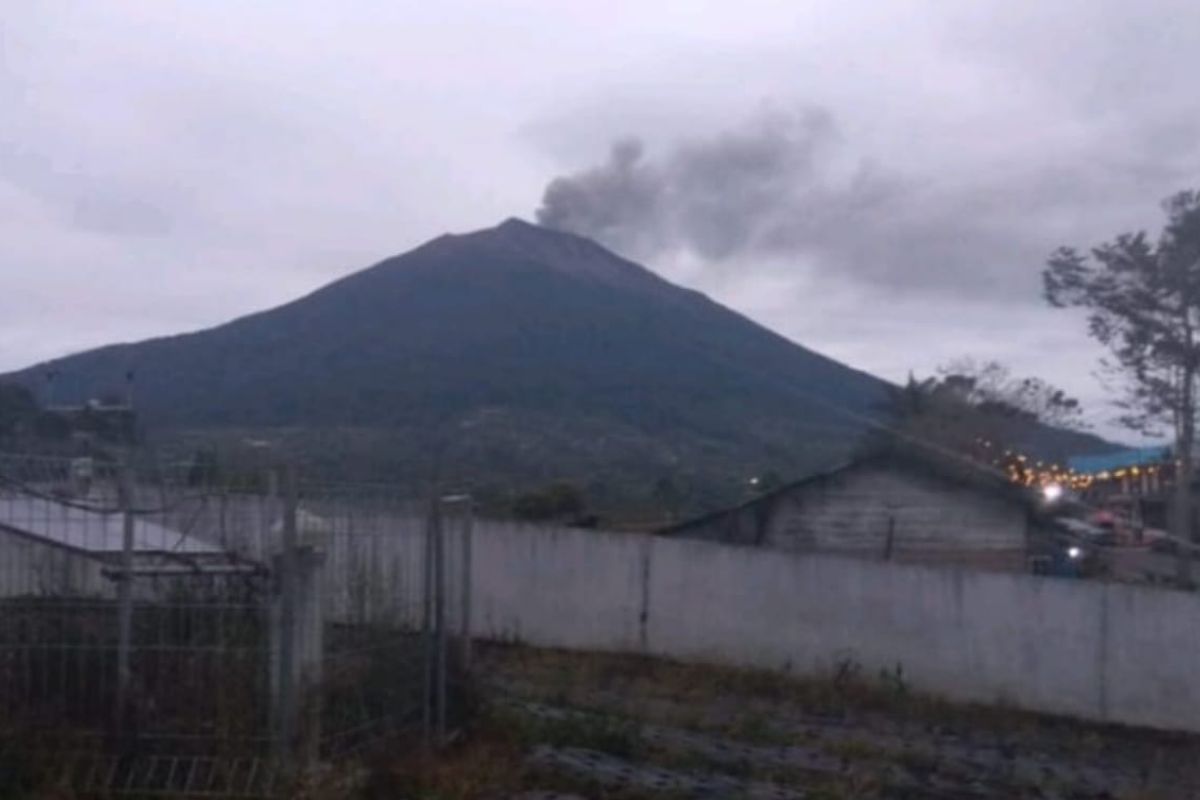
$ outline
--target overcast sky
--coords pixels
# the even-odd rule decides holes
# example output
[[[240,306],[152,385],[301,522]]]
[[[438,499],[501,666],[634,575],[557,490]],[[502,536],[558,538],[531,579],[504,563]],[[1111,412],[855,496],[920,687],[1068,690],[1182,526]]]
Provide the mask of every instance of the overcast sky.
[[[1200,182],[1200,5],[1192,0],[980,0],[968,3],[917,0],[574,2],[193,2],[9,3],[0,26],[0,370],[113,341],[199,328],[285,301],[443,232],[483,228],[513,215],[585,232],[810,347],[896,381],[962,354],[1003,359],[1016,369],[1054,380],[1089,401],[1096,422],[1107,417],[1092,371],[1097,354],[1078,319],[1043,307],[1038,272],[1056,244],[1091,245],[1124,230],[1158,226],[1162,197]]]

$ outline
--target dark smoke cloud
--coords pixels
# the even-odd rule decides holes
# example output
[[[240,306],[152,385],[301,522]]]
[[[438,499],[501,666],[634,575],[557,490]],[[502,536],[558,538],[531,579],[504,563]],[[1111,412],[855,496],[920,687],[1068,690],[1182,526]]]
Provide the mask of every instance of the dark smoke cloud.
[[[657,168],[642,163],[644,145],[639,139],[630,138],[614,142],[607,163],[574,176],[557,178],[546,189],[542,208],[537,211],[538,221],[545,226],[583,234],[630,252],[640,253],[653,252],[662,241],[659,218],[663,205],[661,194],[663,181]]]
[[[840,138],[831,115],[825,109],[809,108],[796,111],[769,111],[732,130],[708,138],[686,141],[658,160],[647,159],[643,142],[634,138],[616,141],[605,164],[551,181],[536,216],[543,225],[587,235],[642,258],[683,247],[707,260],[720,261],[743,253],[788,251],[818,228],[830,205],[852,206],[866,202],[881,188],[864,172],[839,191],[828,186],[825,161],[837,149]]]
[[[1173,174],[1184,180],[1187,172],[1177,165],[1100,159],[1097,153],[1081,152],[1076,162],[1062,163],[1032,159],[982,164],[970,173],[947,169],[928,175],[915,175],[885,168],[856,153],[826,109],[765,112],[730,130],[680,143],[654,158],[639,139],[617,141],[604,164],[551,181],[536,216],[542,224],[589,236],[627,255],[650,262],[684,252],[712,268],[809,270],[813,275],[885,290],[1036,302],[1040,270],[1047,254],[1056,246],[1079,236],[1093,221],[1096,237],[1109,237],[1127,223],[1130,198],[1158,200],[1156,186],[1171,187]],[[1086,220],[1077,212],[1089,208]]]

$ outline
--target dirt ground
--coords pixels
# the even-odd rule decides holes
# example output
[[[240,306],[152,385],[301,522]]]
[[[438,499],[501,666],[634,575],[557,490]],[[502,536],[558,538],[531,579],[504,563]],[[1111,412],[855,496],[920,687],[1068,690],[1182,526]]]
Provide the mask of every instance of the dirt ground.
[[[866,675],[849,663],[828,681],[801,681],[766,673],[689,665],[627,656],[580,654],[512,647],[490,647],[479,654],[476,722],[451,746],[435,756],[380,762],[365,792],[368,798],[421,798],[425,800],[579,798],[633,800],[644,798],[741,798],[835,800],[846,798],[1034,798],[1143,800],[1200,797],[1200,738],[1150,731],[1084,724],[993,707],[950,704],[910,692],[901,674]]]

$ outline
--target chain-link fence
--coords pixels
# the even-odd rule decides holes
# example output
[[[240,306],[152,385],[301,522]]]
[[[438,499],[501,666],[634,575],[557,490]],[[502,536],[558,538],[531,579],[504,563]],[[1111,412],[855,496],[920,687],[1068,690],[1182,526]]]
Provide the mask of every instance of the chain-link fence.
[[[0,460],[0,751],[20,756],[0,760],[0,784],[38,778],[27,765],[45,762],[83,791],[190,796],[272,796],[284,791],[285,780],[319,760],[342,756],[401,732],[432,739],[446,736],[461,714],[461,679],[469,658],[470,501],[462,497],[417,504],[379,487],[304,484],[291,469],[278,470],[249,488],[160,467],[149,469],[90,461],[2,456]]]

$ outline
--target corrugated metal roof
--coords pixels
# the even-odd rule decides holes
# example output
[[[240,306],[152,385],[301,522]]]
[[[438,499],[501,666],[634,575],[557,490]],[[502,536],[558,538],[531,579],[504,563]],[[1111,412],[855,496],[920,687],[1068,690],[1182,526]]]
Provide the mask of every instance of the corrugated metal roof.
[[[0,528],[60,546],[99,556],[122,553],[124,538],[123,515],[88,510],[42,498],[24,495],[0,496]],[[134,523],[134,554],[220,555],[224,553],[221,547],[139,517]]]
[[[1073,457],[1068,459],[1068,467],[1079,474],[1093,474],[1138,466],[1160,463],[1170,458],[1170,446],[1154,446],[1153,447],[1133,448],[1105,454]]]

